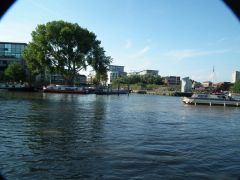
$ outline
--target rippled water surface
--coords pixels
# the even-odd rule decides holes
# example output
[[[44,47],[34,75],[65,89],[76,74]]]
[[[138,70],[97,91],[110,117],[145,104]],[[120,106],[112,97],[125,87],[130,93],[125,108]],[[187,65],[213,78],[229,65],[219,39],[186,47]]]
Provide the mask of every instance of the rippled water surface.
[[[191,106],[182,104],[181,99],[177,97],[168,97],[147,95],[113,96],[79,95],[28,93],[8,93],[0,92],[0,172],[7,179],[140,179],[191,179],[195,178],[206,179],[238,179],[240,175],[240,108],[234,107]]]

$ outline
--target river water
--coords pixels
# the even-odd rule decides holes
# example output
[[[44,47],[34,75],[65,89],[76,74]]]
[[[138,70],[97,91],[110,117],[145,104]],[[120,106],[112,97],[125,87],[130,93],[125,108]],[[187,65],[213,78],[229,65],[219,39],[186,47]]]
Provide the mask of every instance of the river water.
[[[124,95],[116,96],[76,95],[66,94],[16,93],[0,92],[0,173],[7,179],[197,179],[240,179],[240,107],[217,107],[184,105],[179,97],[174,97],[147,95]]]

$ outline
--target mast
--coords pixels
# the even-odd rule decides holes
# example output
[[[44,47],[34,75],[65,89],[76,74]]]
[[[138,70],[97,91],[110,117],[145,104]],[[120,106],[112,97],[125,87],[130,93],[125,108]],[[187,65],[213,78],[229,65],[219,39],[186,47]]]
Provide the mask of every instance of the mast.
[[[213,65],[212,78],[212,84],[214,84],[214,80],[215,70]]]

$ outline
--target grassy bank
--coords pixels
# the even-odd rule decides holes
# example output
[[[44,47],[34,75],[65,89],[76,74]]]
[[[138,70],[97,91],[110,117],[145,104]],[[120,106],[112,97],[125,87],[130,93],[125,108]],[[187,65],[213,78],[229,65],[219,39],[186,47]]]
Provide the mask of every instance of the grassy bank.
[[[177,91],[180,91],[180,86],[168,86],[164,85],[148,84],[130,84],[129,87],[129,89],[133,91],[134,92],[142,91],[146,91],[147,94],[164,95],[171,96]],[[128,86],[127,84],[120,84],[120,88],[128,89]],[[113,85],[113,88],[118,88],[118,85]]]

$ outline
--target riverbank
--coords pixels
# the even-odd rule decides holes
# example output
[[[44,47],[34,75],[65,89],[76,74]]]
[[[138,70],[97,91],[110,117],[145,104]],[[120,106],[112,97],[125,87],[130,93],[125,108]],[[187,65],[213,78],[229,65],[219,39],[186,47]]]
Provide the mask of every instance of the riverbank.
[[[152,95],[169,96],[181,96],[190,97],[194,92],[193,93],[184,93],[180,92],[180,90],[179,86],[175,87],[173,87],[162,85],[149,85],[144,87],[146,88],[143,88],[143,86],[134,84],[136,85],[126,86],[128,85],[122,85],[119,87],[112,86],[111,88],[107,89],[108,88],[102,89],[96,89],[93,87],[88,88],[90,87],[84,88],[88,91],[84,94],[99,94],[103,95],[120,94],[127,94],[131,93],[144,94]],[[42,93],[44,91],[43,90],[39,88],[30,87],[10,86],[6,87],[1,86],[0,89],[3,92],[7,91],[18,92],[38,92]],[[232,96],[240,96],[240,93],[232,93]],[[203,92],[195,92],[196,93],[205,93]],[[211,92],[204,92],[206,93],[210,93]],[[120,88],[118,93],[118,88]],[[102,91],[107,91],[105,92]]]
[[[176,91],[159,91],[155,90],[157,91],[146,91],[146,94],[153,95],[169,96],[174,96],[175,92]]]
[[[130,88],[131,92],[135,93],[144,94],[159,95],[164,96],[173,96],[177,93],[175,92],[180,92],[180,86],[168,86],[164,85],[148,84],[132,84],[130,85],[129,86],[129,90]],[[126,89],[128,88],[128,86],[129,85],[124,84],[121,84],[120,87]],[[114,89],[116,85],[117,88],[116,84],[114,87],[113,85]]]

